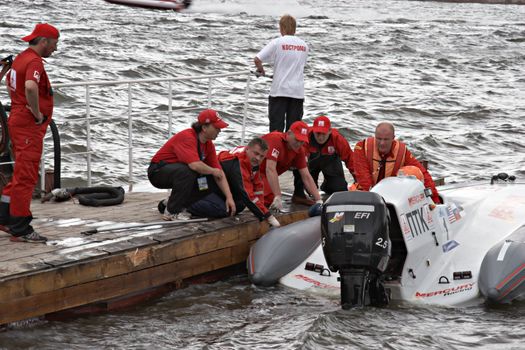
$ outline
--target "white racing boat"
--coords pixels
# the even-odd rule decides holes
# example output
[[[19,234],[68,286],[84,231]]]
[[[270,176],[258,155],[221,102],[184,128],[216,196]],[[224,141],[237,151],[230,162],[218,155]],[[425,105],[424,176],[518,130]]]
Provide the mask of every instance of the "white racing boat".
[[[183,10],[187,8],[191,5],[192,0],[104,0],[110,3],[129,6],[133,7],[137,7],[157,9],[161,9],[179,11]]]
[[[384,179],[369,192],[335,192],[324,204],[321,215],[271,231],[265,235],[252,247],[248,261],[248,270],[252,282],[259,285],[270,285],[278,282],[293,288],[331,294],[340,293],[343,308],[361,305],[385,305],[391,299],[445,305],[463,305],[486,300],[493,303],[507,303],[525,298],[525,183],[520,183],[505,174],[500,174],[492,178],[491,183],[458,185],[441,188],[440,193],[444,204],[435,205],[420,181],[412,177],[392,177]]]

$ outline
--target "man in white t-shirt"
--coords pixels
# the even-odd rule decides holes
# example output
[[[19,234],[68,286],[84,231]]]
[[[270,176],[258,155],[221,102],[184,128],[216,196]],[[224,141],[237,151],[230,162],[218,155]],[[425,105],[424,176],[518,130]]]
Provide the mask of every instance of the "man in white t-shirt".
[[[269,113],[269,131],[288,131],[291,124],[296,121],[301,120],[303,115],[304,89],[304,82],[303,73],[307,58],[309,49],[306,43],[295,35],[296,27],[296,22],[295,18],[289,15],[283,15],[279,22],[281,37],[272,40],[257,54],[254,60],[258,74],[265,75],[263,63],[273,63],[274,67],[273,81],[270,92],[268,109]]]

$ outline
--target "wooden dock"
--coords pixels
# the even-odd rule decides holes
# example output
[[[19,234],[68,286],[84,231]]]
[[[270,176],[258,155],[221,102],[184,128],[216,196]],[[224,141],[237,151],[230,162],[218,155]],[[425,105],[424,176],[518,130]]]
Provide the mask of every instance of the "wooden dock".
[[[36,231],[48,237],[47,244],[10,242],[8,234],[0,232],[0,325],[36,317],[53,316],[70,309],[71,314],[78,310],[104,311],[162,293],[183,286],[190,279],[244,264],[251,245],[269,229],[266,222],[261,223],[247,210],[234,217],[200,223],[188,223],[175,226],[154,226],[102,232],[89,236],[80,233],[97,228],[102,229],[116,224],[151,223],[162,221],[156,205],[167,193],[134,192],[126,194],[125,201],[121,205],[106,207],[85,207],[72,200],[64,202],[31,203],[35,218],[33,222]],[[306,207],[288,207],[289,212],[278,217],[282,224],[287,224],[307,217]]]

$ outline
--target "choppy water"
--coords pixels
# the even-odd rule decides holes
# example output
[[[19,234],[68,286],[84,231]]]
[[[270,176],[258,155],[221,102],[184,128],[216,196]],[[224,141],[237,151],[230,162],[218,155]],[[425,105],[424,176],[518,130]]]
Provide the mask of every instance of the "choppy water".
[[[371,134],[378,121],[392,120],[398,134],[418,157],[430,160],[432,174],[450,182],[486,178],[502,170],[525,178],[525,6],[514,6],[377,0],[301,1],[195,0],[195,7],[185,13],[127,8],[108,4],[101,0],[19,0],[0,3],[0,56],[19,52],[26,46],[18,39],[29,32],[37,20],[53,23],[63,32],[58,51],[46,61],[52,83],[86,80],[123,80],[240,71],[252,68],[252,58],[263,45],[278,34],[277,20],[284,12],[299,16],[298,33],[312,47],[306,73],[305,121],[310,122],[320,113],[328,114],[352,144]],[[0,333],[0,347],[11,348],[104,348],[303,348],[488,348],[493,349],[525,348],[524,304],[494,309],[482,305],[468,308],[432,308],[399,304],[383,309],[340,311],[335,300],[299,294],[282,288],[260,289],[249,285],[242,277],[220,283],[193,287],[174,293],[160,301],[127,312],[87,318],[67,323],[44,323]],[[91,92],[94,142],[94,183],[121,183],[126,180],[127,86],[96,88]],[[134,180],[145,181],[145,165],[167,136],[167,83],[158,88],[150,85],[133,86]],[[76,120],[85,114],[83,88],[64,88],[57,92],[55,118],[61,131],[65,163],[62,168],[66,183],[78,183],[85,175],[85,158],[66,154],[86,150],[84,124]],[[217,80],[212,88],[213,104],[232,125],[218,138],[219,149],[239,144],[245,81],[244,77]],[[266,106],[270,80],[252,78],[247,136],[265,133],[267,129]],[[174,107],[205,107],[207,92],[205,84],[175,83]],[[197,113],[175,110],[175,130],[186,128]],[[7,98],[2,88],[0,98],[3,103]]]

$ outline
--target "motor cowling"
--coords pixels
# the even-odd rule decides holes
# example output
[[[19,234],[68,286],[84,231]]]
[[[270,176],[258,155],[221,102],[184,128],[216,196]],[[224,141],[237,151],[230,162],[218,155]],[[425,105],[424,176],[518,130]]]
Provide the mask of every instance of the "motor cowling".
[[[321,217],[321,227],[323,251],[330,270],[334,272],[339,271],[341,286],[341,305],[345,309],[355,306],[374,305],[384,305],[388,303],[389,296],[383,285],[382,275],[388,264],[391,253],[391,244],[389,236],[389,211],[383,199],[379,194],[370,192],[335,192],[324,204]]]

